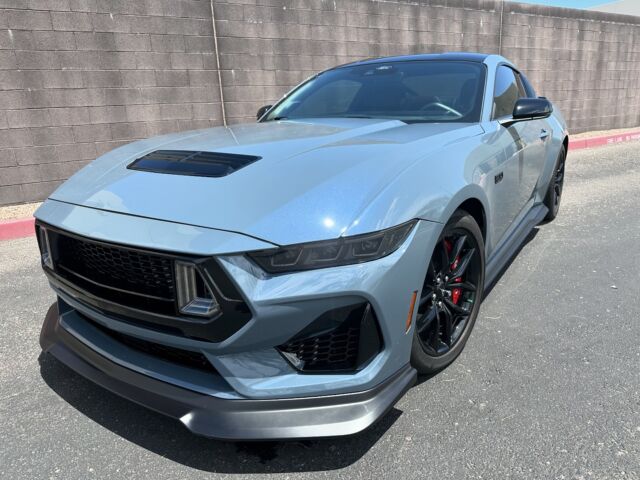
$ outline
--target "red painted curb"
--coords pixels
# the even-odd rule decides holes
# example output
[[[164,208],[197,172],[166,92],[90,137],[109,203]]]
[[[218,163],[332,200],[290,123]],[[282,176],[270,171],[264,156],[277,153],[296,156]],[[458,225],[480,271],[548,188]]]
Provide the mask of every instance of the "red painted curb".
[[[611,144],[626,142],[634,140],[640,140],[640,130],[629,132],[622,134],[617,134],[600,136],[574,140],[569,139],[569,151],[587,148],[591,148]]]
[[[27,237],[35,234],[35,228],[34,226],[35,218],[28,218],[26,219],[10,220],[0,221],[0,240],[6,240]]]

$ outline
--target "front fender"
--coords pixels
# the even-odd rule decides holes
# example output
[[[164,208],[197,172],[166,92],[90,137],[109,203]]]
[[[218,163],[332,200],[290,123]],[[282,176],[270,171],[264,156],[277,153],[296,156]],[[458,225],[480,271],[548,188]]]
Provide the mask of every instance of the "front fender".
[[[478,200],[482,204],[487,222],[491,221],[488,198],[484,188],[487,176],[487,164],[501,152],[495,149],[479,134],[446,146],[415,162],[394,179],[381,191],[342,235],[352,235],[374,231],[393,226],[415,218],[445,224],[458,207],[467,200],[472,199]]]
[[[463,203],[469,200],[476,200],[480,202],[484,211],[485,221],[487,225],[491,223],[491,211],[488,207],[489,203],[486,193],[480,185],[476,183],[465,184],[461,189],[451,196],[445,208],[442,209],[438,221],[445,224],[457,209],[458,210]],[[478,226],[482,228],[482,224]]]

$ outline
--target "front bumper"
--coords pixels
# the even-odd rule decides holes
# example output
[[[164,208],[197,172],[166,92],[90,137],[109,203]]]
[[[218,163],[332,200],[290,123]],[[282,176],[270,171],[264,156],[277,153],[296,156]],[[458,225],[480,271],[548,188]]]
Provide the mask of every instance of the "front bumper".
[[[91,239],[155,251],[214,258],[245,299],[253,317],[223,341],[202,340],[140,323],[136,313],[120,316],[111,309],[88,301],[83,293],[59,281],[56,275],[49,275],[50,284],[58,296],[58,313],[48,315],[42,334],[42,348],[95,382],[129,399],[181,420],[192,431],[208,436],[232,439],[267,439],[346,435],[363,430],[381,416],[413,382],[416,373],[408,366],[414,329],[407,319],[412,294],[421,288],[429,256],[442,228],[441,224],[421,220],[403,246],[387,257],[362,264],[272,276],[266,275],[239,253],[264,248],[264,242],[239,234],[104,211],[48,200],[36,213],[38,220],[58,229]],[[376,316],[382,343],[381,350],[357,371],[302,373],[277,349],[327,311],[364,302],[370,305]],[[213,371],[200,371],[163,358],[145,354],[113,339],[113,332],[166,348],[190,352],[202,358]]]
[[[269,440],[337,436],[355,434],[367,428],[382,416],[415,383],[416,371],[407,365],[385,381],[368,390],[359,392],[313,397],[260,400],[240,400],[224,399],[169,384],[119,365],[98,353],[73,336],[62,326],[56,303],[48,311],[41,333],[40,342],[43,351],[51,354],[73,370],[99,385],[123,397],[163,414],[178,419],[193,433],[214,438],[228,440]]]

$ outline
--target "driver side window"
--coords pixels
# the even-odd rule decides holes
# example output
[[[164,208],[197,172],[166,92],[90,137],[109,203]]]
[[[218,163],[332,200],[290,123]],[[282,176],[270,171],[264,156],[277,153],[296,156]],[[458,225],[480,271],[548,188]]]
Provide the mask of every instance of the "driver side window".
[[[495,119],[511,115],[513,112],[516,101],[522,96],[515,73],[512,69],[506,66],[499,66],[497,70],[494,93],[493,111],[492,118]]]

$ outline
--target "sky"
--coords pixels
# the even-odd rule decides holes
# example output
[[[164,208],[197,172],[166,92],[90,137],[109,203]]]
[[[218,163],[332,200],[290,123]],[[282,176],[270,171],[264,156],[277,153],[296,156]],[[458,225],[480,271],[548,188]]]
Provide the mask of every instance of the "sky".
[[[606,12],[617,13],[632,15],[640,15],[640,0],[509,0],[524,3],[529,3],[568,8],[585,9],[589,9]]]
[[[596,0],[513,0],[522,3],[529,3],[560,7],[569,8],[585,9],[604,4],[610,3],[614,3],[614,1]]]

